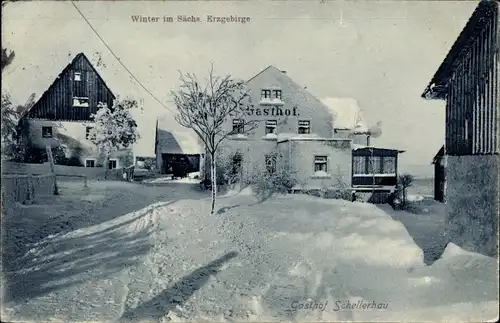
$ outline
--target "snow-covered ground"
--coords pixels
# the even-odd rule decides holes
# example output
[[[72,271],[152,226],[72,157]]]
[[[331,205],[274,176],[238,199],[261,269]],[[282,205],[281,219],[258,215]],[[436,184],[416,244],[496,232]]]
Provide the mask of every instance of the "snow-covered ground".
[[[210,201],[207,192],[197,191],[197,185],[170,181],[166,183],[91,183],[86,191],[79,183],[63,182],[60,196],[44,200],[44,204],[19,208],[4,215],[5,255],[3,266],[5,279],[3,315],[10,321],[44,321],[51,320],[74,321],[284,321],[483,321],[498,318],[497,263],[495,259],[464,251],[452,244],[448,245],[441,258],[428,267],[424,262],[424,254],[415,237],[435,234],[425,231],[442,225],[432,206],[428,213],[395,212],[382,206],[294,195],[271,198],[261,203],[246,190],[220,197],[216,215],[209,216]],[[421,219],[411,221],[410,216]]]

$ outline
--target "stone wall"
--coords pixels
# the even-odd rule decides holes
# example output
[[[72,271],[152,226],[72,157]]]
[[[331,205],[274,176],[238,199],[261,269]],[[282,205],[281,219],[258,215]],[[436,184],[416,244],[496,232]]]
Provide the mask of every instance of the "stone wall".
[[[447,189],[446,195],[447,233],[450,241],[468,250],[491,256],[497,255],[499,204],[499,155],[482,156],[448,156],[446,169]]]

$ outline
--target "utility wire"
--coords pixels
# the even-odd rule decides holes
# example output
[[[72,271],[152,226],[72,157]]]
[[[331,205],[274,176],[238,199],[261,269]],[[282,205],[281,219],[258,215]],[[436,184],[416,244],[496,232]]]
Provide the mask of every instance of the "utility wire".
[[[72,4],[88,25],[100,40],[109,51],[120,64],[130,75],[148,94],[164,108],[175,114],[175,112],[173,111],[162,102],[150,91],[140,82],[137,78],[124,64],[117,56],[100,35],[97,31],[91,24],[89,21],[82,12],[76,5],[72,0],[71,2]]]

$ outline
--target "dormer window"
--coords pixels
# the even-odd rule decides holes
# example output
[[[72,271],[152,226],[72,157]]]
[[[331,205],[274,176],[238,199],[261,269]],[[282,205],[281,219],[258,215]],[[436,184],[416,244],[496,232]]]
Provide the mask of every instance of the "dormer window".
[[[73,97],[73,107],[89,107],[89,98],[87,97]]]
[[[73,80],[76,81],[81,81],[81,72],[74,72],[74,76]]]
[[[278,99],[281,100],[282,98],[282,91],[280,90],[273,90],[273,97],[274,99]]]
[[[261,99],[271,99],[271,90],[262,90],[261,93]]]

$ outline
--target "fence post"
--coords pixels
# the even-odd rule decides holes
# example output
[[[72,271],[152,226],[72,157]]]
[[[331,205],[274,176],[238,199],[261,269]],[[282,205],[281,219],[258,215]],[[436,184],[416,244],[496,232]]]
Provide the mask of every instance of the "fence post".
[[[27,193],[26,204],[32,204],[35,198],[35,191],[34,187],[33,178],[34,178],[32,174],[29,174],[26,179],[27,181],[26,185],[27,189]]]
[[[53,193],[54,195],[58,195],[59,193],[58,191],[57,180],[54,163],[51,147],[50,146],[46,146],[46,148],[48,159],[50,165],[51,173],[53,174],[54,178],[54,189]]]

